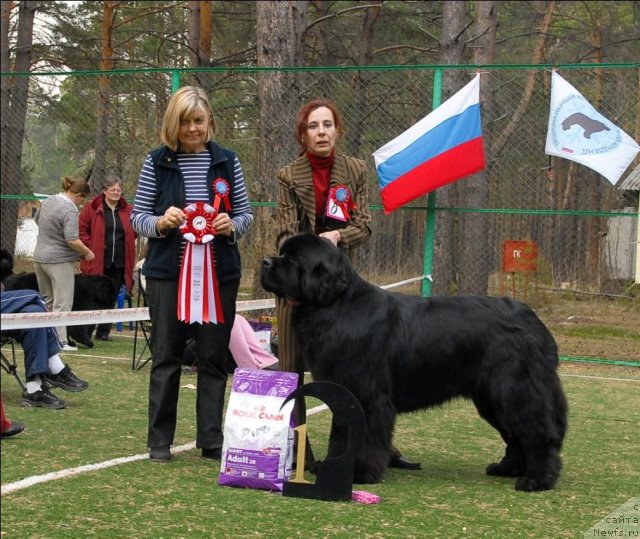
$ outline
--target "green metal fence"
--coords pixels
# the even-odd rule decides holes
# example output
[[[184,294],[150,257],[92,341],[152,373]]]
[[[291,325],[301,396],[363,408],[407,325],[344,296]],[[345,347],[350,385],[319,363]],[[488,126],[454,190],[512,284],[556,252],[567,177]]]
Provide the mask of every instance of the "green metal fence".
[[[488,165],[484,178],[488,194],[481,205],[467,203],[475,198],[465,178],[438,191],[429,213],[427,196],[385,217],[381,207],[372,153],[427,114],[437,104],[435,83],[440,75],[445,83],[441,102],[464,85],[479,69],[475,66],[387,66],[351,68],[291,68],[287,69],[223,68],[10,75],[30,77],[21,169],[2,171],[2,206],[15,212],[15,198],[27,197],[38,191],[55,192],[62,176],[84,171],[93,163],[93,183],[99,187],[102,175],[113,171],[125,180],[126,195],[132,198],[145,153],[160,144],[158,133],[167,100],[178,85],[197,84],[206,88],[212,100],[218,127],[217,140],[240,155],[257,218],[255,227],[243,243],[245,285],[250,288],[258,260],[273,249],[275,170],[295,157],[297,148],[293,136],[293,120],[299,104],[312,97],[325,96],[335,100],[347,128],[338,149],[366,160],[371,168],[370,199],[373,217],[373,238],[358,252],[357,267],[368,279],[381,285],[424,275],[424,279],[403,289],[419,293],[429,276],[428,293],[438,294],[523,292],[523,285],[531,290],[564,288],[592,293],[625,291],[634,281],[638,211],[637,192],[622,191],[588,168],[544,155],[549,106],[551,66],[525,65],[517,66],[482,66],[483,131]],[[637,139],[640,122],[639,87],[640,64],[580,65],[554,66],[605,116]],[[504,244],[509,240],[536,242],[538,268],[534,275],[503,274]],[[278,99],[264,103],[265,90],[277,90]],[[469,242],[469,231],[482,231],[481,241]],[[433,238],[429,238],[429,214],[433,219]],[[3,121],[3,131],[12,127]]]

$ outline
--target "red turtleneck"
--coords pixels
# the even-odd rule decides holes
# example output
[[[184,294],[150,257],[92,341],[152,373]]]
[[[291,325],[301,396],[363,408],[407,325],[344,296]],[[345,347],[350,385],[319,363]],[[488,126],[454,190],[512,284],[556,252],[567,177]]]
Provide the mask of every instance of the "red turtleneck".
[[[311,166],[315,196],[316,222],[319,222],[323,214],[325,213],[330,186],[331,169],[334,161],[335,153],[333,149],[331,153],[328,157],[318,156],[307,151],[306,155]]]

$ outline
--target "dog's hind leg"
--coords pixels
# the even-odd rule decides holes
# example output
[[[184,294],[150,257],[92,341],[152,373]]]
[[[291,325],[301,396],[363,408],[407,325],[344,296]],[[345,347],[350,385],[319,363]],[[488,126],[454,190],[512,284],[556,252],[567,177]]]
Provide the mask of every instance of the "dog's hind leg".
[[[474,403],[479,414],[484,419],[499,432],[506,445],[505,454],[499,463],[491,463],[487,466],[486,471],[487,475],[509,477],[519,477],[524,475],[526,470],[527,465],[526,456],[517,438],[513,437],[500,422],[491,403],[475,398]]]
[[[539,410],[531,416],[537,418],[536,423],[522,424],[519,435],[519,439],[527,458],[527,470],[523,477],[517,480],[515,486],[516,490],[531,491],[549,490],[555,485],[560,475],[562,464],[560,453],[567,424],[566,419],[567,407],[564,395],[561,390],[551,394],[550,398],[554,406]]]

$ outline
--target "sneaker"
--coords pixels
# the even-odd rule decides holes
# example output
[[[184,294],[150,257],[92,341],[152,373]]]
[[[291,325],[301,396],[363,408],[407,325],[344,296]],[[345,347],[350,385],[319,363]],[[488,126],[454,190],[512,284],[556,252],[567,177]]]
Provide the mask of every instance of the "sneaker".
[[[73,346],[68,343],[62,343],[61,351],[66,352],[73,352],[78,351],[78,348],[75,346]]]
[[[62,409],[66,407],[66,403],[51,393],[48,388],[44,387],[42,389],[32,393],[23,392],[21,405],[24,407],[41,407],[53,409]]]
[[[50,386],[54,387],[58,387],[66,391],[75,392],[80,392],[85,390],[89,387],[89,383],[78,378],[68,365],[65,365],[64,369],[57,374],[48,374],[42,376],[43,380]]]

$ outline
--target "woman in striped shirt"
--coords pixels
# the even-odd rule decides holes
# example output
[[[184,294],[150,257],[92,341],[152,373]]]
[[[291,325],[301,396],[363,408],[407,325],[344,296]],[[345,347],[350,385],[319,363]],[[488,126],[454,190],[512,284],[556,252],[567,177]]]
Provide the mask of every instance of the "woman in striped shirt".
[[[198,360],[197,399],[196,405],[197,425],[196,447],[201,448],[203,457],[220,459],[223,440],[222,421],[227,374],[226,361],[241,273],[240,254],[236,243],[249,229],[253,221],[241,166],[236,154],[213,141],[215,122],[207,95],[201,88],[186,86],[177,91],[168,102],[161,130],[163,145],[148,154],[141,169],[131,220],[134,230],[139,234],[148,238],[148,247],[142,272],[146,279],[146,289],[152,326],[151,343],[153,359],[150,377],[148,443],[151,461],[169,461],[175,432],[182,357],[189,332],[195,337]],[[178,229],[186,220],[185,207],[194,202],[203,202],[220,207],[213,222],[215,237],[212,243],[224,322],[187,325],[178,319],[178,286],[181,262],[185,247],[185,240]],[[225,186],[224,197],[214,184]]]

